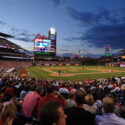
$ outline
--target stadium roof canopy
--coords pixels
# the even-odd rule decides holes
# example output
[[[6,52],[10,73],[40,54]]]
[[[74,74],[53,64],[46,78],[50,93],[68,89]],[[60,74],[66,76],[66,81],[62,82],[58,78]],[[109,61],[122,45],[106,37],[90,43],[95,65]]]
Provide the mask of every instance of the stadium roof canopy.
[[[1,32],[0,33],[0,48],[11,48],[20,49],[22,51],[28,51],[24,49],[20,46],[6,39],[7,38],[11,38],[15,37]]]
[[[16,44],[6,39],[7,38],[13,38],[15,37],[1,32],[0,31],[0,44],[0,48],[14,48],[20,50],[21,50],[24,54],[26,50],[27,52],[27,50]],[[5,37],[3,38],[1,38],[1,37]]]
[[[0,36],[7,38],[5,37],[11,37],[12,39],[13,36],[3,33],[0,32]]]

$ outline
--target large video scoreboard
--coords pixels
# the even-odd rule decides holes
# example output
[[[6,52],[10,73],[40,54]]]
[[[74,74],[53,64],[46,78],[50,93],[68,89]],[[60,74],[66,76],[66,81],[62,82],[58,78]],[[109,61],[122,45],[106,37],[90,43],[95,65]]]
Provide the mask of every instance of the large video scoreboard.
[[[43,38],[35,38],[34,43],[34,50],[35,54],[48,55],[55,55],[56,53],[56,40],[55,42],[52,40],[47,39]]]

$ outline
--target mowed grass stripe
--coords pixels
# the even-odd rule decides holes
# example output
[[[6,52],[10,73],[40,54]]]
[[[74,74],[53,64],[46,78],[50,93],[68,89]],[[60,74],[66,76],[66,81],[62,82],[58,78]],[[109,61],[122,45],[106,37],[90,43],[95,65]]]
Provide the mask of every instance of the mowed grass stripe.
[[[102,72],[100,71],[88,70],[84,69],[86,70],[78,69],[64,69],[60,71],[63,73],[77,73],[75,74],[80,73],[84,73],[97,72]],[[53,71],[57,72],[57,74],[59,70],[55,69],[50,69]]]

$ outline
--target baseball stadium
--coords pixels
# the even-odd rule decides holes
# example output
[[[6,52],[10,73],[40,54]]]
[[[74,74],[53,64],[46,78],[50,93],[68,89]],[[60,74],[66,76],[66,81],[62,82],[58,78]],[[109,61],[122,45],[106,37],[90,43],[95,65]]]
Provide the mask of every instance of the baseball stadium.
[[[0,125],[125,125],[125,0],[0,0]]]
[[[60,57],[56,55],[57,46],[57,35],[55,29],[50,29],[47,36],[37,34],[34,40],[34,49],[33,53],[32,53],[7,39],[15,37],[4,33],[0,33],[0,111],[3,118],[7,111],[14,115],[7,117],[12,117],[13,123],[15,125],[27,125],[25,124],[36,125],[43,123],[40,125],[49,125],[56,122],[51,121],[51,116],[59,114],[60,113],[55,114],[55,110],[59,109],[63,112],[64,118],[64,124],[58,124],[61,125],[80,125],[80,122],[85,123],[88,125],[95,125],[95,121],[98,122],[97,118],[99,114],[100,116],[104,115],[104,111],[110,114],[114,112],[116,117],[120,117],[125,120],[125,55],[124,50],[118,55],[114,56],[110,55],[109,47],[105,46],[105,51],[104,56],[98,58],[86,57],[81,57],[75,54],[73,58],[69,57]],[[50,113],[48,118],[48,114],[44,114],[45,112]],[[81,121],[78,119],[80,118],[84,119]],[[6,112],[3,110],[4,105],[6,105],[4,109]],[[50,118],[51,123],[48,123]],[[10,101],[14,102],[13,105]],[[7,109],[11,107],[11,110]],[[66,121],[66,116],[68,118]],[[116,104],[114,101],[115,98]],[[72,115],[70,114],[72,111]]]
[[[1,38],[0,39],[0,49],[0,56],[1,72],[4,72],[4,76],[13,73],[14,71],[18,71],[18,72],[17,76],[21,78],[25,78],[25,77],[45,79],[57,80],[76,81],[74,80],[81,81],[87,79],[97,79],[106,78],[119,77],[123,77],[125,76],[125,72],[124,68],[125,64],[124,59],[124,54],[114,57],[107,57],[105,56],[101,58],[94,58],[88,57],[84,58],[79,56],[75,54],[73,58],[67,57],[57,57],[56,54],[56,36],[57,38],[55,29],[52,29],[52,31],[50,30],[47,37],[46,36],[42,36],[39,34],[37,34],[35,39],[34,40],[34,52],[31,54],[27,54],[27,50],[24,49],[10,41],[9,41],[5,38],[9,38],[14,37],[6,34],[0,33]],[[110,55],[109,49],[108,46],[105,50],[105,55]]]

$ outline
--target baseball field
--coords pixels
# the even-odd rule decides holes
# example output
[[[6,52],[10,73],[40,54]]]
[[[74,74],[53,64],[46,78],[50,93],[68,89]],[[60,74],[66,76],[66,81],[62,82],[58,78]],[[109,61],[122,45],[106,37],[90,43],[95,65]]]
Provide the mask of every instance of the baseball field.
[[[90,78],[88,79],[103,78],[109,78],[114,76],[116,77],[121,76],[125,76],[125,68],[119,67],[112,67],[96,66],[33,66],[35,67],[30,67],[26,68],[27,71],[30,77],[33,77],[43,79],[47,79],[60,80],[75,81],[79,81],[84,80]],[[60,69],[60,74],[59,72]]]

